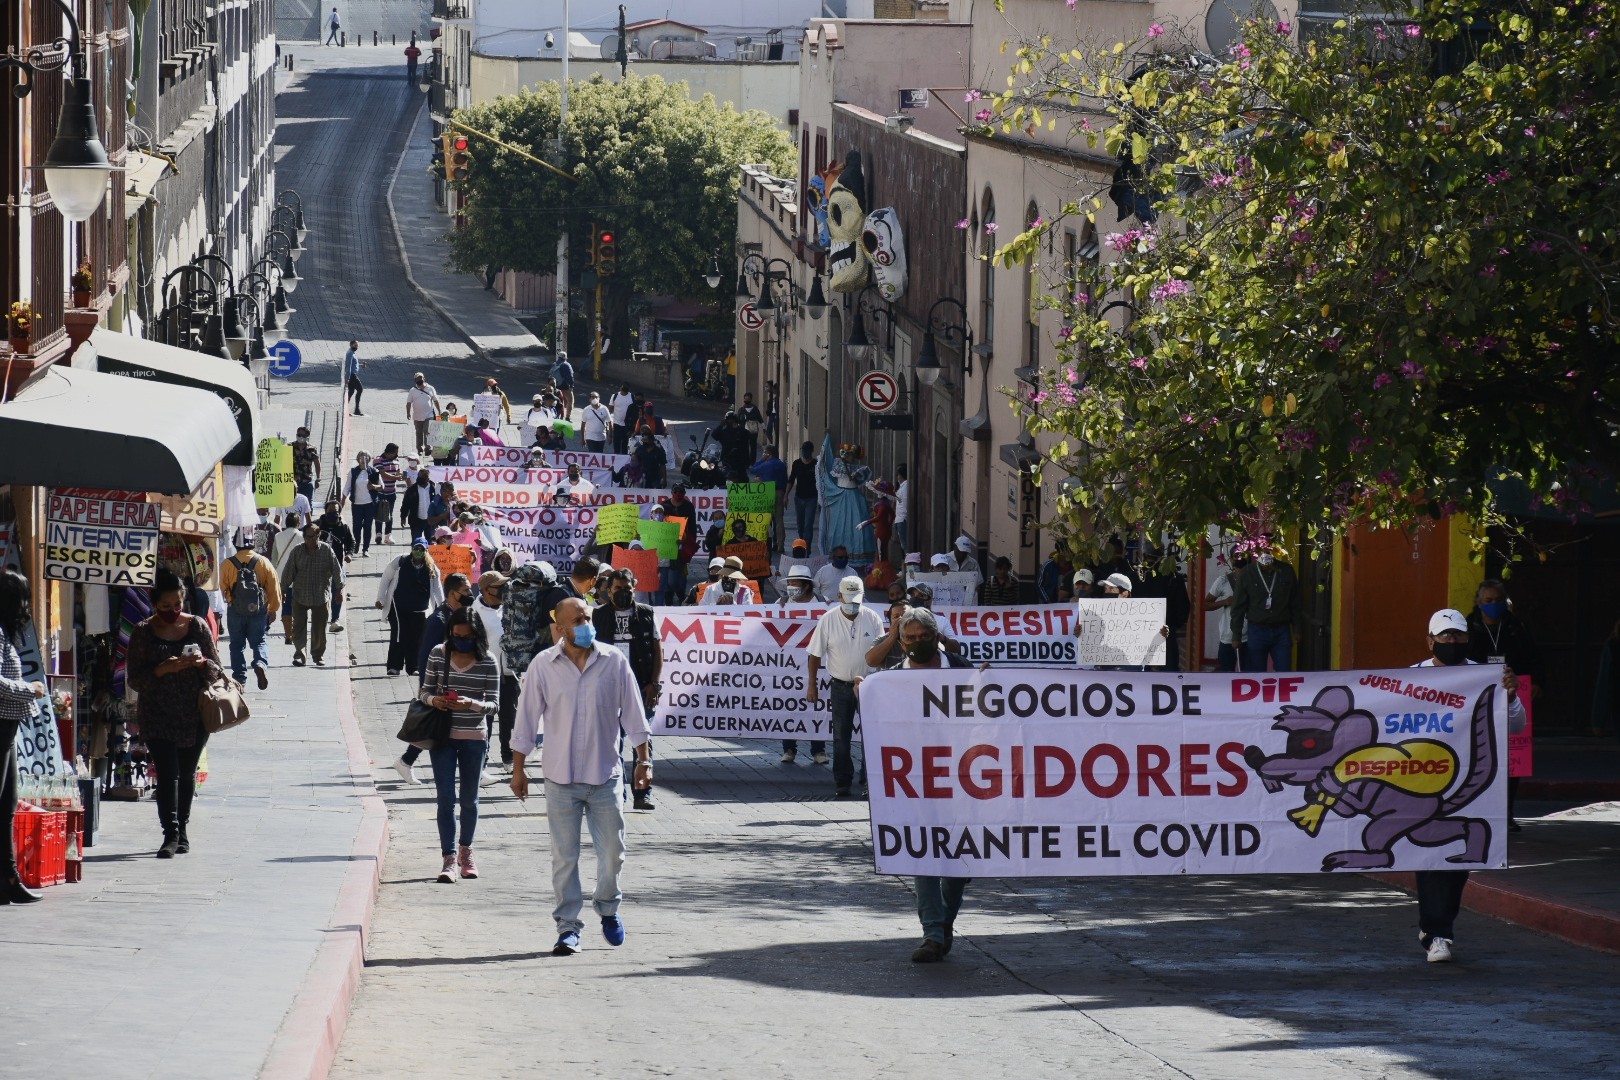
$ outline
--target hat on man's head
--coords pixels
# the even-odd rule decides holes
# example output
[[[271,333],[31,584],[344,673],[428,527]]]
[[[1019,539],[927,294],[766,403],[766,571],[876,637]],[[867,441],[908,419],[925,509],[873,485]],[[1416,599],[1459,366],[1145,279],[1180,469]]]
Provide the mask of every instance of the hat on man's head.
[[[954,545],[957,550],[966,553],[971,553],[974,548],[975,544],[973,540],[970,536],[964,534],[959,536],[956,540]]]
[[[479,578],[478,583],[480,588],[504,586],[509,580],[505,575],[493,570],[484,572]]]
[[[951,559],[946,553],[936,553],[930,560],[931,567],[940,565],[951,566]]]
[[[532,400],[535,403],[540,403],[543,399],[541,394],[537,393],[533,395]]]
[[[920,552],[910,552],[905,555],[903,561],[904,565],[909,566],[915,565],[920,567],[922,559]]]
[[[452,530],[446,526],[440,525],[435,529],[434,536],[435,539],[446,538],[453,536]]]
[[[726,567],[726,558],[717,556],[712,558],[708,564],[708,569],[714,569]]]
[[[808,551],[809,547],[808,541],[802,538],[797,538],[792,542],[791,549],[795,552],[804,551]]]
[[[733,570],[724,576],[732,580],[743,581],[747,580],[746,576],[741,569]]]
[[[735,556],[730,556],[725,558],[724,565],[730,569],[739,571],[744,569],[744,564],[742,558]]]
[[[802,564],[794,564],[790,569],[786,576],[786,580],[813,580],[813,576],[808,567]]]
[[[1095,583],[1095,579],[1091,570],[1083,568],[1076,571],[1072,580],[1074,584],[1085,584],[1090,585]]]
[[[1105,584],[1123,591],[1130,591],[1134,588],[1131,579],[1122,573],[1117,572],[1109,575],[1105,580]]]
[[[1436,611],[1431,617],[1428,624],[1428,633],[1432,636],[1436,636],[1447,631],[1459,631],[1467,634],[1468,629],[1467,618],[1457,609],[1447,608]]]
[[[855,576],[846,576],[840,582],[838,589],[841,599],[847,602],[858,602],[864,598],[864,586],[860,578]]]

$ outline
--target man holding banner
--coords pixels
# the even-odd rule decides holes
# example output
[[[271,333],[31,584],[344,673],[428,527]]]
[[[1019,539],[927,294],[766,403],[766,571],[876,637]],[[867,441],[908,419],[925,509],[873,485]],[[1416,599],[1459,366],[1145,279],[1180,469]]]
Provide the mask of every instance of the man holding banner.
[[[833,735],[833,775],[836,798],[849,798],[855,774],[852,749],[856,704],[856,685],[873,670],[866,662],[867,651],[885,635],[882,619],[863,604],[864,588],[859,577],[847,576],[838,585],[839,607],[820,616],[808,647],[807,699],[813,706],[819,702],[818,674],[824,663],[828,669],[831,682],[830,695]],[[864,752],[860,772],[863,785],[867,782]]]

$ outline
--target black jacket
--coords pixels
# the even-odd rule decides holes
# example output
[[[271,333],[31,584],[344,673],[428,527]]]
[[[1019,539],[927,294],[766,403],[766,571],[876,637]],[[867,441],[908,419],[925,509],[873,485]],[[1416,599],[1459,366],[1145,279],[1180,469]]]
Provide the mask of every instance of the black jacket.
[[[653,607],[636,602],[631,609],[629,635],[629,660],[638,684],[644,686],[659,674],[661,653]],[[601,604],[595,608],[592,617],[598,640],[607,645],[618,645],[617,628],[617,609],[611,604]]]
[[[1518,616],[1509,612],[1493,627],[1487,627],[1481,614],[1477,608],[1468,615],[1468,658],[1478,663],[1489,663],[1492,657],[1498,657],[1517,675],[1528,675],[1539,686],[1543,675],[1539,652],[1526,626]]]

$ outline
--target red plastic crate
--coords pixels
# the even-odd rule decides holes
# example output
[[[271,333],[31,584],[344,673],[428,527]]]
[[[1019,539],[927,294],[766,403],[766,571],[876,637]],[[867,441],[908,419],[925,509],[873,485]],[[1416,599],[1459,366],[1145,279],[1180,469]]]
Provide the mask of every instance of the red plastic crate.
[[[14,821],[14,842],[19,874],[22,883],[32,889],[61,884],[66,877],[67,816],[66,812],[48,812],[19,806]]]

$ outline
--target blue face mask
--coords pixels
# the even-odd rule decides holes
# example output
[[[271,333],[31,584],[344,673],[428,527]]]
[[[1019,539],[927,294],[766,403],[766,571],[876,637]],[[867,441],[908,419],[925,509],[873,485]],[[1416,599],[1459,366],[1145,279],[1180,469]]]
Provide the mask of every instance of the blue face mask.
[[[572,631],[572,639],[577,648],[587,649],[593,646],[596,637],[596,633],[593,623],[585,622],[574,627]]]
[[[838,569],[843,569],[847,567],[849,560],[845,557],[835,557],[830,560],[832,566]]]
[[[467,637],[452,636],[449,640],[453,649],[458,652],[465,653],[469,653],[475,651],[476,643],[473,638]]]
[[[1508,604],[1504,601],[1480,603],[1480,610],[1485,616],[1494,620],[1500,620],[1508,613]]]

